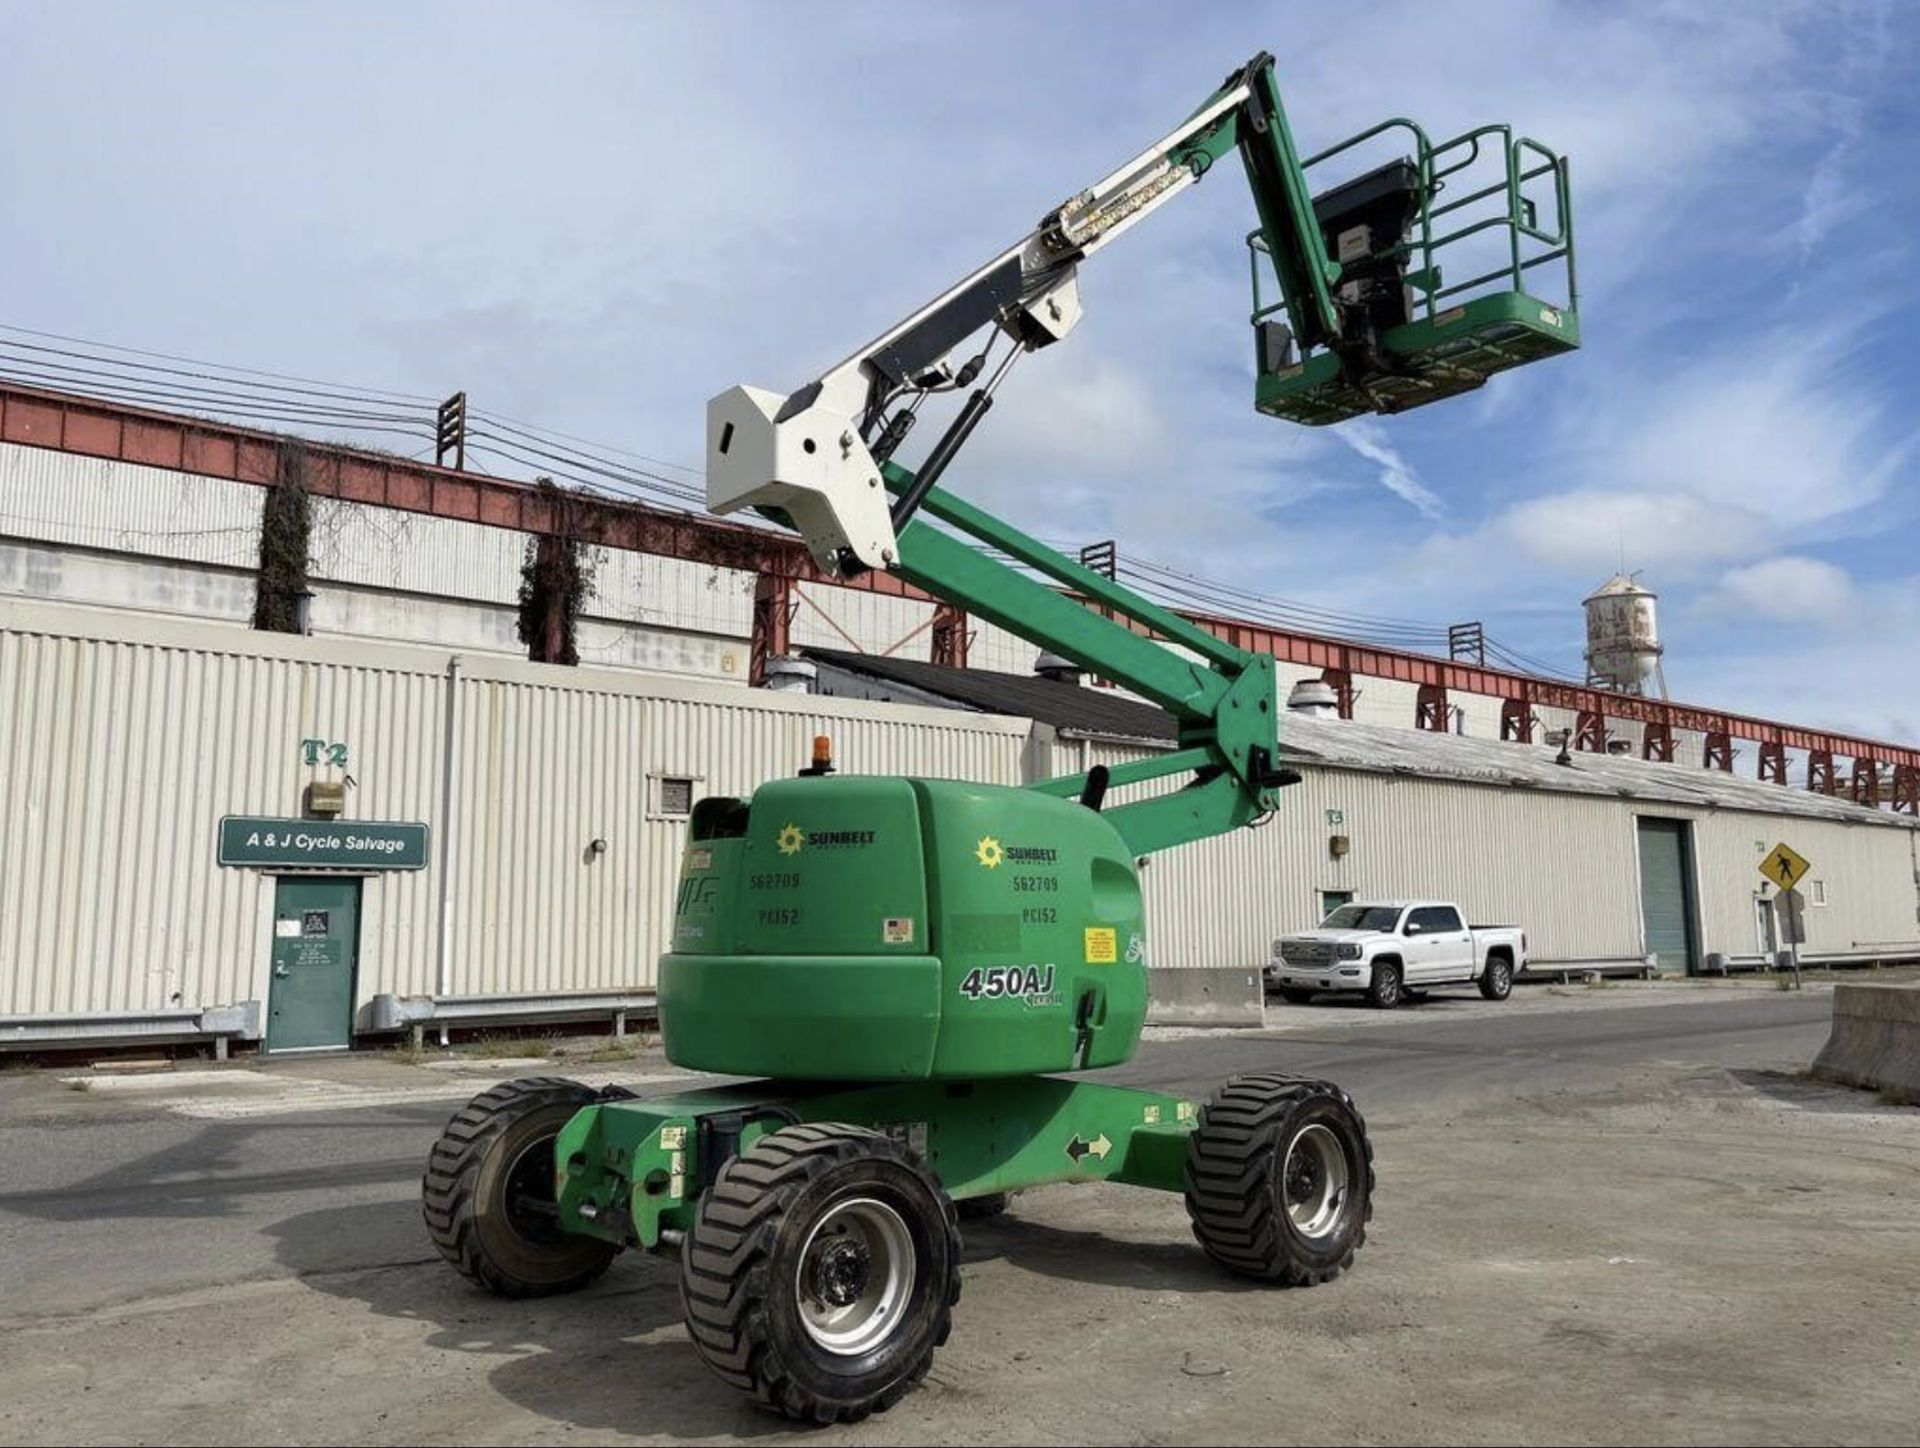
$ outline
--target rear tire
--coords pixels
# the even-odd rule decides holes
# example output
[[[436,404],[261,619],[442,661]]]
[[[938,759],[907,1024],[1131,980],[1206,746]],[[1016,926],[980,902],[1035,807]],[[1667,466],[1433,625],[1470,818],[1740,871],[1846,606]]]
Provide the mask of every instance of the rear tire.
[[[688,1331],[701,1357],[721,1379],[789,1418],[820,1424],[855,1421],[890,1407],[928,1373],[933,1354],[951,1331],[951,1309],[960,1294],[960,1242],[954,1205],[932,1174],[906,1147],[884,1135],[847,1125],[809,1124],[772,1132],[723,1165],[701,1199],[682,1254],[682,1300]]]
[[[1400,1004],[1405,994],[1402,969],[1398,964],[1387,962],[1374,964],[1367,993],[1370,1004],[1381,1009],[1391,1009]]]
[[[1489,959],[1478,982],[1480,992],[1485,999],[1492,1001],[1504,1001],[1510,996],[1513,983],[1513,969],[1511,963],[1502,956]]]
[[[1365,1238],[1374,1184],[1372,1154],[1363,1119],[1346,1093],[1331,1083],[1276,1074],[1263,1074],[1232,1079],[1208,1101],[1188,1142],[1184,1195],[1196,1238],[1210,1257],[1236,1274],[1288,1286],[1311,1286],[1326,1282],[1350,1266]]]
[[[1289,987],[1282,987],[1279,992],[1284,1001],[1290,1004],[1301,1005],[1310,1003],[1315,993],[1311,990]]]
[[[556,1216],[553,1144],[561,1128],[580,1108],[600,1098],[592,1088],[561,1078],[531,1078],[503,1083],[478,1096],[453,1117],[431,1151],[422,1183],[422,1209],[427,1230],[437,1249],[461,1274],[488,1291],[507,1298],[527,1298],[575,1291],[602,1275],[620,1249],[615,1244],[563,1231]]]

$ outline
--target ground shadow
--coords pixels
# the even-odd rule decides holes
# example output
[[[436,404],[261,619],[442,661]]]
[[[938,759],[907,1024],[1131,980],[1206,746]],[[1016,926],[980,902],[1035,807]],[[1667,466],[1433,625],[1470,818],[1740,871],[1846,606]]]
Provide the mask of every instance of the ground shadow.
[[[1917,1108],[1888,1100],[1872,1090],[1852,1087],[1819,1079],[1806,1072],[1754,1069],[1730,1069],[1727,1074],[1750,1090],[1807,1111],[1849,1114],[1891,1115],[1912,1114]]]
[[[391,1141],[397,1130],[419,1121],[396,1113],[344,1113],[318,1121],[307,1115],[204,1124],[179,1137],[171,1119],[153,1133],[164,1143],[149,1153],[111,1164],[80,1180],[35,1190],[0,1192],[0,1209],[58,1222],[169,1218],[198,1221],[237,1215],[247,1199],[318,1190],[389,1185],[418,1178],[421,1157],[416,1153],[392,1154]],[[271,1134],[312,1132],[318,1128],[334,1134],[357,1132],[376,1142],[354,1160],[293,1167],[258,1167],[258,1163],[279,1158],[262,1140]]]
[[[1285,1001],[1276,990],[1269,990],[1265,1001],[1269,1011],[1332,1012],[1372,1012],[1378,1010],[1363,991],[1316,992],[1310,1001],[1297,1004]],[[1393,1010],[1414,1010],[1467,1004],[1481,999],[1477,991],[1470,992],[1455,990],[1448,993],[1436,993],[1434,988],[1406,988]]]
[[[288,1218],[272,1227],[278,1260],[315,1290],[363,1304],[382,1316],[423,1324],[429,1331],[424,1343],[433,1350],[513,1355],[490,1370],[489,1381],[503,1397],[534,1414],[576,1428],[669,1434],[676,1437],[756,1437],[792,1429],[713,1377],[699,1359],[681,1326],[677,1268],[672,1261],[627,1252],[593,1286],[570,1296],[524,1301],[498,1299],[471,1285],[435,1254],[421,1225],[418,1204],[410,1200],[321,1209]],[[420,1254],[374,1266],[344,1266],[342,1244],[396,1241],[404,1234],[418,1246]]]
[[[1230,1274],[1207,1258],[1187,1229],[1183,1215],[1177,1223],[1170,1219],[1166,1239],[1145,1242],[1112,1238],[1097,1231],[1056,1226],[1021,1217],[1018,1196],[1006,1212],[990,1219],[962,1223],[965,1262],[1002,1259],[1024,1270],[1070,1282],[1144,1290],[1195,1293],[1235,1293],[1257,1286]]]
[[[426,1346],[443,1351],[513,1355],[492,1369],[488,1379],[503,1397],[542,1417],[578,1428],[652,1432],[702,1438],[724,1433],[748,1438],[792,1430],[792,1426],[761,1411],[709,1373],[688,1340],[681,1322],[677,1265],[669,1259],[624,1253],[598,1283],[572,1296],[526,1301],[497,1299],[472,1286],[433,1252],[411,1199],[325,1208],[286,1218],[272,1227],[277,1261],[314,1290],[362,1304],[385,1317],[424,1325]],[[1228,1293],[1255,1289],[1211,1263],[1184,1232],[1160,1242],[1125,1241],[1021,1218],[1018,1199],[1006,1214],[963,1224],[965,1263],[1002,1259],[1026,1271],[1066,1281],[1157,1291]]]

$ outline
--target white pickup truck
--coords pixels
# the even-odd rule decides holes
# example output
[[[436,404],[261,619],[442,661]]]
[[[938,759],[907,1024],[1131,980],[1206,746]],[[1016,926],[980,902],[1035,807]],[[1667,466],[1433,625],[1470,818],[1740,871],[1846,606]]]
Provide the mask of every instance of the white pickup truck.
[[[1265,976],[1267,985],[1292,1003],[1303,1003],[1322,990],[1364,992],[1373,1005],[1390,1009],[1412,992],[1439,985],[1477,984],[1483,997],[1495,1001],[1507,999],[1517,972],[1525,968],[1527,945],[1524,930],[1511,926],[1469,926],[1456,904],[1430,901],[1351,902],[1333,910],[1317,929],[1276,939]]]

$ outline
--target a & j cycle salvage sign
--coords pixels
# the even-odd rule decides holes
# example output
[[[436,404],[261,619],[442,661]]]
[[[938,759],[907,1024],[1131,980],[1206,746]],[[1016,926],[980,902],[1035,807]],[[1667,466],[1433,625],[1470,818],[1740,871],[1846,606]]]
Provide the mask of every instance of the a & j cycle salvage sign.
[[[425,823],[403,822],[344,821],[228,816],[220,821],[217,862],[224,866],[366,870],[422,869],[428,862],[429,829]]]

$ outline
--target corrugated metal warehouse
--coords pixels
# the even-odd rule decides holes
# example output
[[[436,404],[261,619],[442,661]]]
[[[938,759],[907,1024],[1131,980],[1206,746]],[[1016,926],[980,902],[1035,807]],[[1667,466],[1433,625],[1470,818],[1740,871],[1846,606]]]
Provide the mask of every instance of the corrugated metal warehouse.
[[[867,680],[869,694],[915,689],[928,703],[756,691],[626,671],[569,669],[410,647],[278,635],[70,606],[1,602],[0,620],[0,1043],[212,1035],[286,1046],[332,1045],[410,1024],[645,1009],[667,933],[685,813],[705,793],[741,793],[804,762],[813,733],[831,733],[844,769],[1016,783],[1165,748],[1158,711],[1073,684],[822,654],[822,673]],[[1586,754],[1559,765],[1552,750],[1296,716],[1282,737],[1302,780],[1269,825],[1154,859],[1146,872],[1154,962],[1161,967],[1257,965],[1274,934],[1312,921],[1330,896],[1432,894],[1528,928],[1536,959],[1561,963],[1638,961],[1653,953],[1667,970],[1760,951],[1767,919],[1757,860],[1783,837],[1812,862],[1809,950],[1920,952],[1912,819],[1697,768]],[[276,1035],[275,985],[291,959],[324,962],[341,983],[336,1007]],[[345,786],[340,820],[302,818],[312,787]],[[997,688],[1026,712],[994,713]]]
[[[1022,783],[1168,748],[1166,716],[1111,691],[1034,677],[1035,646],[877,573],[835,583],[781,535],[621,498],[544,492],[520,482],[0,381],[0,1046],[163,1038],[263,1039],[270,1048],[327,1046],[416,1025],[618,1015],[649,1008],[689,805],[794,770],[816,731],[834,735],[842,768]],[[1187,613],[1206,633],[1275,657],[1281,689],[1306,680],[1333,692],[1341,719],[1291,717],[1283,738],[1302,779],[1267,826],[1153,858],[1145,872],[1156,967],[1242,969],[1264,962],[1271,942],[1348,894],[1453,896],[1476,918],[1524,925],[1541,966],[1701,968],[1716,956],[1754,962],[1778,942],[1778,910],[1755,865],[1776,841],[1809,857],[1808,951],[1920,957],[1913,828],[1920,819],[1920,750],[1220,615]],[[592,557],[593,585],[577,617],[578,667],[529,663],[519,596],[539,547],[564,540]],[[294,622],[259,623],[269,499],[295,494],[308,519]],[[1536,740],[1559,728],[1573,742],[1565,764]],[[333,984],[295,1003],[288,978]],[[1748,775],[1735,773],[1736,739],[1755,746]]]

